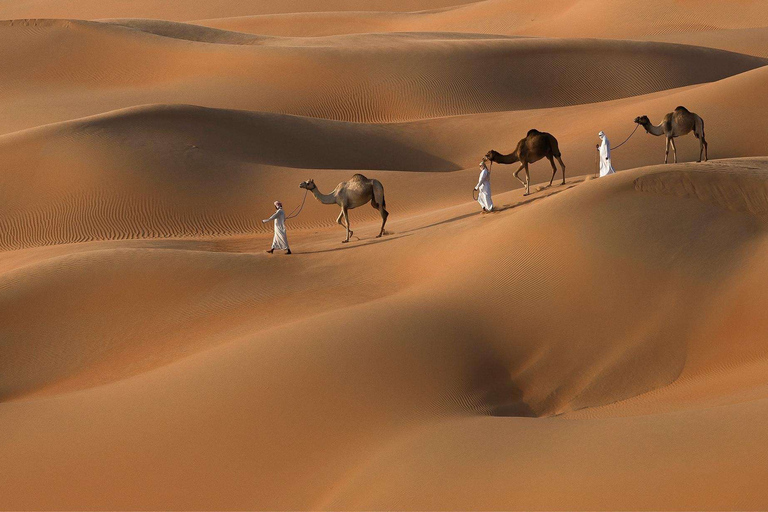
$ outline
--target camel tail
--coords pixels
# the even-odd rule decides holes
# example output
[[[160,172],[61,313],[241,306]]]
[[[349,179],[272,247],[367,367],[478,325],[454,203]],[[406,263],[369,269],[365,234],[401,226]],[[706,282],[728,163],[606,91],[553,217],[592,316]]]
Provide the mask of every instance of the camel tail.
[[[550,135],[550,143],[552,152],[554,157],[560,158],[562,156],[561,153],[559,149],[559,144],[556,138],[555,137]]]
[[[693,131],[694,135],[697,139],[701,138],[704,139],[705,137],[704,123],[703,119],[699,116],[697,119],[698,126],[694,125],[694,129]],[[700,129],[700,134],[699,132]]]
[[[386,208],[386,201],[383,186],[378,180],[372,180],[373,189],[372,206],[375,208],[379,208],[379,204],[383,210]]]

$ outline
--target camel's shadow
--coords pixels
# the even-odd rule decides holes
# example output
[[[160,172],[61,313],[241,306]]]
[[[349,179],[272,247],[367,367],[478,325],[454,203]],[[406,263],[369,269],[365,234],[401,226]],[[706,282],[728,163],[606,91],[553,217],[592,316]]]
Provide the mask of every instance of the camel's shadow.
[[[359,239],[360,244],[351,242],[331,249],[326,249],[310,251],[294,251],[294,254],[318,254],[342,251],[351,250],[389,242],[412,236],[409,232],[398,233],[397,236],[391,236],[396,234],[395,233],[387,232],[384,237],[371,239]]]
[[[491,215],[523,206],[551,197],[566,191],[578,185],[579,183],[570,183],[572,184],[547,186],[531,194],[532,196],[538,192],[543,192],[556,187],[563,187],[556,191],[534,197],[528,196],[528,199],[514,204],[506,204],[489,214],[485,214],[482,212],[474,212],[461,215],[422,226],[396,233],[388,231],[385,232],[385,238],[376,238],[372,240],[359,239],[359,241],[364,243],[345,244],[337,248],[311,251],[293,252],[296,254],[318,254],[348,250],[370,246],[396,240],[410,236],[417,232],[435,227],[449,224],[479,215]]]
[[[528,198],[522,201],[512,204],[506,204],[493,210],[496,212],[501,212],[518,208],[518,207],[525,206],[544,199],[549,198],[566,191],[577,186],[580,183],[571,183],[573,184],[547,186],[542,188],[536,192],[534,192],[528,196],[523,196]],[[531,197],[538,192],[543,192],[555,187],[563,187],[563,188],[547,194]]]

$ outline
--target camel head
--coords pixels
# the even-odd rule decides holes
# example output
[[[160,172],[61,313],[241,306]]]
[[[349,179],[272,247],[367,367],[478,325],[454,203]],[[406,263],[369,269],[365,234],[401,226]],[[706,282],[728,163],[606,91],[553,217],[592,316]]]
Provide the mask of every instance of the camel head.
[[[650,120],[647,116],[643,115],[643,116],[636,117],[634,121],[636,123],[644,126],[650,124]]]
[[[484,158],[484,159],[488,160],[492,162],[496,161],[497,158],[500,154],[494,150],[489,150],[486,154]]]
[[[308,179],[300,184],[299,186],[301,189],[305,189],[310,191],[316,188],[316,186],[313,179]]]

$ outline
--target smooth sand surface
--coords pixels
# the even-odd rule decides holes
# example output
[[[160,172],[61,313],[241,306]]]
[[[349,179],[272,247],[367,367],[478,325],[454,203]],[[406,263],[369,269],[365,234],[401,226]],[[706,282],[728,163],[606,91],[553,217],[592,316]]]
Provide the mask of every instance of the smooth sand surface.
[[[559,0],[533,7],[519,0],[275,1],[33,1],[0,3],[0,192],[0,509],[289,510],[754,510],[768,508],[768,317],[768,54],[765,49],[768,12],[765,2],[629,1]],[[379,212],[367,205],[350,211],[355,236],[345,245],[336,206],[319,204],[310,194],[299,216],[287,222],[294,255],[268,254],[272,226],[262,224],[279,198],[291,212],[306,196],[297,185],[310,177],[326,193],[357,172],[382,181],[390,217],[381,239]],[[531,127],[557,136],[567,170],[564,186],[545,160],[531,165],[532,194],[524,197],[512,166],[492,166],[495,213],[483,215],[471,197],[480,158],[491,148],[508,154]],[[617,175],[594,180],[596,132],[604,130],[616,145],[632,133],[634,117],[645,114],[655,123],[680,104],[704,118],[710,161],[698,164],[699,144],[692,134],[677,140],[679,164],[664,165],[664,139],[639,131],[612,155]]]

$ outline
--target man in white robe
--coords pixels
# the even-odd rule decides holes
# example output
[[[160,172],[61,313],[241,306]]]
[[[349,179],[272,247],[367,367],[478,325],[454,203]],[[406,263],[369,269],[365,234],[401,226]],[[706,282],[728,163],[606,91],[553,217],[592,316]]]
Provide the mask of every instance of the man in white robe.
[[[486,165],[486,159],[484,158],[480,164],[481,173],[480,174],[478,183],[474,190],[478,191],[478,202],[481,206],[484,212],[491,212],[493,209],[493,204],[491,194],[490,171]]]
[[[288,244],[285,223],[285,214],[283,210],[282,205],[278,200],[274,204],[276,209],[275,213],[267,219],[266,219],[261,222],[266,223],[270,221],[274,221],[274,235],[271,250],[265,251],[271,254],[275,249],[286,250],[286,254],[288,255],[292,254]]]
[[[602,177],[616,173],[612,166],[610,152],[610,143],[607,137],[603,131],[600,131],[598,136],[601,140],[601,144],[598,145],[600,165],[599,166],[599,176]]]

